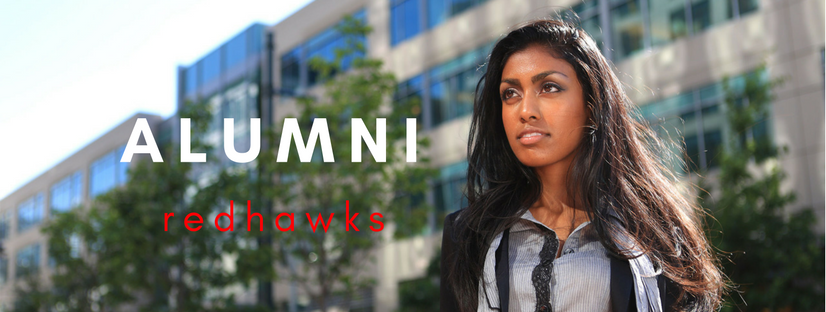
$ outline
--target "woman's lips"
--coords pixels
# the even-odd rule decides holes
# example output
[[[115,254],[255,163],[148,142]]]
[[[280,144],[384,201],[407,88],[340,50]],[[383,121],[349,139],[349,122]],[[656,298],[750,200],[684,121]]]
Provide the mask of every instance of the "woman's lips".
[[[518,139],[520,143],[524,145],[528,145],[536,143],[545,138],[550,136],[547,134],[536,132],[531,132],[520,136]]]

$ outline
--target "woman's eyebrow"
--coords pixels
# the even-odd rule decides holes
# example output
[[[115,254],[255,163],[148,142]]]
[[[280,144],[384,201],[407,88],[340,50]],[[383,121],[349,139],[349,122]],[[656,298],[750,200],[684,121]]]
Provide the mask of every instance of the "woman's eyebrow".
[[[506,83],[517,86],[517,87],[521,87],[521,83],[516,79],[512,79],[508,78],[510,79],[504,79],[500,82],[502,83]]]
[[[532,77],[531,79],[532,83],[536,83],[538,81],[543,79],[548,76],[552,74],[558,74],[563,76],[568,79],[568,76],[558,71],[550,70],[551,71],[546,71],[538,74]]]
[[[532,83],[536,83],[536,82],[541,80],[550,75],[555,74],[561,75],[565,77],[565,78],[569,78],[567,75],[561,72],[553,70],[549,70],[538,74],[533,76],[531,79]],[[521,87],[521,84],[518,79],[507,78],[509,79],[505,79],[501,80],[501,83],[506,83],[517,86],[517,87]]]

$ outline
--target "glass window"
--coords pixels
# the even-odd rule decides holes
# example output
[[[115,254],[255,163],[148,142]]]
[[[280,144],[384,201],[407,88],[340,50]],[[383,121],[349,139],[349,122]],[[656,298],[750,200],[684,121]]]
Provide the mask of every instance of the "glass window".
[[[69,239],[70,252],[70,256],[74,258],[79,258],[80,254],[81,242],[80,236],[79,235],[75,233],[70,236]]]
[[[44,202],[42,193],[38,193],[38,194],[26,200],[18,205],[18,233],[22,232],[38,224],[40,224],[43,218]]]
[[[485,61],[486,53],[490,51],[492,45],[487,45],[469,52],[453,60],[434,67],[429,72],[431,79],[430,92],[432,125],[436,126],[442,123],[471,113],[476,86],[484,72],[484,67],[480,67]]]
[[[391,0],[391,15],[390,19],[391,31],[391,46],[394,46],[399,43],[418,34],[422,29],[421,25],[420,0]]]
[[[642,16],[640,12],[640,0],[623,0],[611,5],[615,5],[611,10],[611,26],[614,57],[617,61],[623,59],[643,49],[643,36],[644,34]]]
[[[598,0],[589,0],[587,0],[571,8],[579,16],[580,22],[580,28],[582,29],[592,37],[597,44],[599,49],[602,50],[604,46],[604,42],[602,28],[600,24],[600,17],[598,9]]]
[[[231,68],[235,65],[240,63],[244,61],[248,55],[247,47],[248,45],[247,36],[248,38],[249,32],[245,31],[237,35],[229,41],[228,41],[224,47],[223,46],[226,59],[226,67]]]
[[[457,210],[468,205],[467,199],[464,195],[464,191],[467,179],[467,161],[463,161],[441,168],[439,181],[433,187],[437,215],[437,219],[443,219],[443,215]]]
[[[115,154],[110,152],[92,163],[90,167],[90,198],[93,198],[100,194],[104,193],[115,186],[116,182],[115,163]]]
[[[128,168],[130,163],[126,162],[119,162],[125,149],[125,144],[108,153],[92,163],[90,167],[90,174],[89,191],[90,199],[108,191],[115,186],[124,184],[128,179]]]
[[[738,8],[739,10],[739,14],[741,17],[749,13],[753,12],[757,10],[759,5],[759,0],[735,0],[733,1],[737,1]]]
[[[477,71],[478,70],[474,67],[459,73],[456,77],[456,109],[454,113],[456,117],[467,115],[472,112],[474,99],[475,90],[477,83],[481,77],[482,73]]]
[[[0,239],[5,239],[9,237],[10,237],[11,231],[11,223],[13,216],[13,212],[11,211],[6,211],[2,213],[0,213]]]
[[[198,85],[198,63],[190,67],[185,70],[185,75],[186,79],[185,83],[186,87],[185,94],[188,95],[192,93],[197,89]]]
[[[399,104],[406,104],[413,105],[412,110],[412,115],[403,117],[406,118],[415,117],[420,126],[423,122],[423,109],[424,101],[423,97],[424,91],[424,79],[423,75],[419,75],[398,84],[397,89],[394,95],[394,101]]]
[[[8,280],[8,261],[5,257],[1,257],[3,258],[0,258],[0,285],[4,285]]]
[[[692,171],[697,171],[700,167],[701,159],[700,161],[699,149],[700,149],[697,135],[696,134],[686,135],[684,139],[685,143],[686,162],[686,166]]]
[[[427,20],[428,28],[432,28],[437,26],[451,17],[457,15],[486,1],[487,0],[427,0],[427,10],[428,16]]]
[[[723,146],[723,140],[722,131],[719,129],[718,129],[704,133],[704,139],[705,151],[707,167],[712,168],[719,166],[720,158]]]
[[[301,51],[300,48],[296,48],[281,57],[281,87],[282,91],[295,92],[300,84],[300,55]]]
[[[336,54],[336,50],[344,48],[347,43],[345,38],[335,28],[339,25],[334,25],[318,34],[309,40],[302,48],[306,50],[307,59],[301,59],[300,66],[307,67],[307,83],[309,87],[319,82],[320,73],[316,71],[309,65],[309,61],[316,57],[326,61],[334,61]],[[353,14],[352,17],[366,23],[366,14],[363,9]],[[349,68],[352,58],[347,58],[342,60],[342,69],[345,70]],[[355,39],[366,47],[367,42],[365,37]]]
[[[427,0],[428,14],[428,28],[432,28],[438,25],[447,20],[449,16],[449,12],[447,9],[447,4],[451,0]]]
[[[81,171],[78,171],[73,174],[68,176],[51,187],[50,200],[50,207],[51,211],[66,211],[82,203],[82,175]]]
[[[120,162],[121,159],[125,150],[126,145],[124,144],[115,150],[115,159],[116,163],[115,165],[117,169],[116,175],[117,185],[121,185],[125,184],[128,180],[128,174],[129,162]]]
[[[28,275],[37,273],[39,269],[40,259],[40,243],[36,243],[27,246],[21,249],[17,252],[16,259],[16,272],[15,276],[18,278],[28,276]]]
[[[678,38],[684,37],[688,35],[688,31],[686,5],[686,1],[664,1],[648,0],[648,7],[650,26],[650,32],[653,46],[656,46],[668,43]]]
[[[204,57],[200,62],[201,78],[200,82],[204,85],[213,79],[217,78],[221,72],[221,49],[217,49]]]
[[[730,14],[731,2],[722,0],[690,0],[691,5],[692,23],[692,29],[694,34],[700,33],[711,27],[725,22]]]
[[[700,95],[700,99],[702,102],[715,101],[713,102],[719,101],[723,93],[722,86],[720,83],[714,83],[705,87],[704,87],[699,90]]]
[[[434,81],[430,87],[431,113],[431,118],[433,126],[437,126],[447,120],[449,115],[449,96],[450,90],[448,81]]]
[[[640,107],[643,115],[662,138],[670,142],[677,143],[684,139],[685,143],[685,155],[675,150],[679,155],[683,156],[693,172],[699,169],[710,169],[719,166],[720,156],[724,148],[724,140],[745,140],[748,135],[756,139],[771,140],[771,122],[768,111],[765,119],[760,121],[746,133],[734,135],[725,131],[728,121],[722,106],[723,100],[723,89],[720,81],[712,84]],[[744,74],[730,79],[729,84],[734,92],[741,92],[745,86]],[[683,172],[681,168],[672,167]]]
[[[250,48],[249,54],[252,54],[265,51],[264,50],[265,25],[257,24],[252,27],[249,31],[251,38],[249,46]]]
[[[473,0],[452,0],[450,2],[451,16],[456,15],[470,8],[475,4]]]

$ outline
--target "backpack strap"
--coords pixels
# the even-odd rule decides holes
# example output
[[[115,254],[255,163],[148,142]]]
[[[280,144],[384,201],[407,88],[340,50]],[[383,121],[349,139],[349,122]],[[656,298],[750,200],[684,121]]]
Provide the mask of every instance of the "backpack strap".
[[[506,229],[503,234],[501,241],[495,253],[496,262],[495,266],[496,282],[498,290],[500,311],[508,311],[509,301],[509,229]]]
[[[629,305],[633,305],[636,309],[634,294],[632,290],[633,283],[629,261],[610,256],[610,294],[612,309],[613,312],[633,311]]]

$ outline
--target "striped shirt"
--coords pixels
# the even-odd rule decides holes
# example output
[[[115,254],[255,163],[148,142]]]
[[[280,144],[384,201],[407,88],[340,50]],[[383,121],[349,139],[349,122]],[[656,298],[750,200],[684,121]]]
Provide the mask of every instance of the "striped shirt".
[[[557,259],[560,241],[554,231],[534,218],[527,210],[519,221],[510,228],[508,253],[510,274],[509,311],[583,311],[606,312],[611,310],[610,293],[610,260],[608,252],[603,246],[589,221],[582,223],[569,235],[562,248],[562,255]],[[480,283],[478,312],[499,311],[499,296],[496,282],[495,265],[495,252],[502,238],[501,232],[494,239],[487,253],[483,273],[483,279]]]

